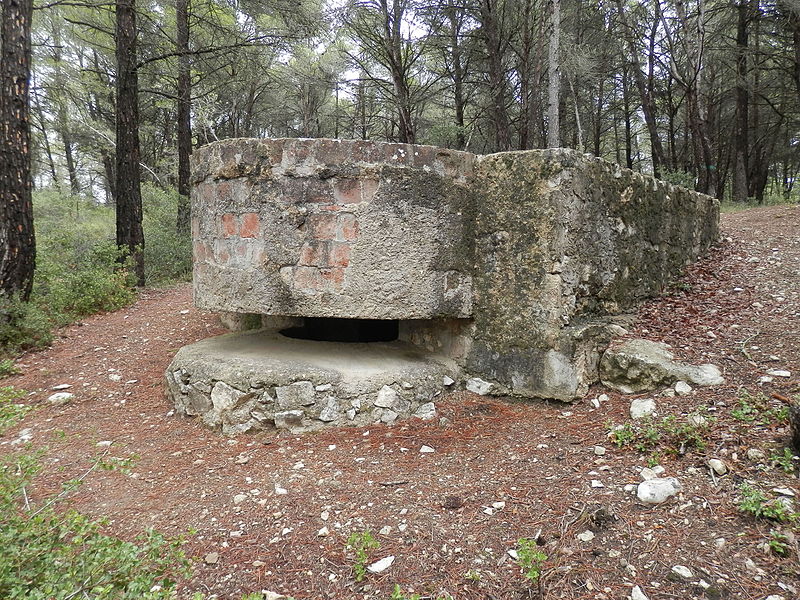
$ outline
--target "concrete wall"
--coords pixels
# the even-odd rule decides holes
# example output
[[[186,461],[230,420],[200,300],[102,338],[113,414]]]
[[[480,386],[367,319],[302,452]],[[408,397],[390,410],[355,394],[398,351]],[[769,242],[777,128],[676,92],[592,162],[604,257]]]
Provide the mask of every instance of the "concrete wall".
[[[280,315],[386,319],[409,318],[468,317],[471,313],[472,238],[468,231],[472,221],[473,198],[466,184],[472,173],[472,155],[430,147],[329,140],[228,140],[197,150],[194,160],[193,223],[195,300],[199,307],[215,310]]]
[[[226,140],[198,150],[194,158],[193,224],[195,261],[195,301],[201,308],[266,315],[401,319],[401,338],[450,357],[471,374],[494,381],[514,395],[569,399],[581,396],[596,378],[599,355],[625,318],[644,298],[658,294],[717,237],[719,206],[714,199],[640,175],[598,159],[567,150],[513,152],[482,156],[423,146],[328,140]]]

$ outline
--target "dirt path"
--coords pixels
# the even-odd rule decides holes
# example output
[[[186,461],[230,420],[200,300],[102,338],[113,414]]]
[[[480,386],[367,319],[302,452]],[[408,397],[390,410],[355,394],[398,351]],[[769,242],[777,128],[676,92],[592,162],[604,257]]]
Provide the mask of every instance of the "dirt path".
[[[611,392],[598,409],[589,401],[605,391],[599,388],[575,405],[501,402],[459,392],[438,405],[444,421],[337,430],[300,437],[285,434],[227,440],[173,414],[163,394],[162,374],[172,355],[182,345],[222,332],[215,318],[192,307],[190,287],[145,292],[135,305],[112,314],[95,316],[65,330],[51,349],[23,357],[19,365],[23,372],[2,382],[27,390],[37,409],[0,441],[0,453],[15,449],[21,429],[28,429],[35,447],[46,447],[46,470],[34,494],[52,493],[62,481],[83,474],[99,454],[136,459],[132,474],[93,471],[75,496],[73,505],[83,512],[110,517],[109,531],[127,537],[152,526],[174,535],[195,529],[187,550],[198,557],[195,579],[185,589],[216,593],[221,600],[264,589],[310,599],[389,598],[393,585],[430,597],[447,594],[459,599],[510,599],[534,597],[509,553],[520,537],[538,537],[547,556],[543,586],[546,598],[626,599],[637,584],[651,599],[720,597],[761,600],[771,594],[800,599],[797,543],[788,559],[763,550],[773,528],[786,532],[789,528],[744,516],[735,508],[739,482],[750,479],[766,491],[782,486],[800,494],[797,477],[769,464],[770,460],[747,460],[747,449],[773,454],[789,443],[785,423],[749,424],[733,417],[744,388],[754,395],[764,391],[772,408],[781,408],[780,399],[800,392],[800,207],[773,207],[723,215],[723,242],[665,297],[642,308],[634,335],[665,341],[687,362],[713,362],[723,369],[727,384],[683,397],[658,397],[661,414],[684,415],[704,405],[713,417],[704,450],[662,459],[661,465],[684,486],[680,496],[654,508],[640,504],[624,486],[638,483],[649,458],[633,450],[619,450],[607,438],[608,424],[626,421],[630,399]],[[393,567],[356,585],[346,541],[350,533],[371,530],[382,546],[370,558],[395,557]],[[52,386],[69,383],[75,399],[61,408],[45,404]],[[713,478],[704,462],[711,456],[725,461],[731,473]],[[685,580],[670,573],[674,565],[688,566],[693,576]],[[769,368],[792,372],[759,385]],[[600,506],[613,518],[592,519]],[[210,552],[219,554],[215,565],[203,560]],[[595,533],[589,542],[575,537],[587,531]],[[434,454],[419,453],[422,444],[435,448]],[[606,454],[595,454],[595,445],[605,446]]]

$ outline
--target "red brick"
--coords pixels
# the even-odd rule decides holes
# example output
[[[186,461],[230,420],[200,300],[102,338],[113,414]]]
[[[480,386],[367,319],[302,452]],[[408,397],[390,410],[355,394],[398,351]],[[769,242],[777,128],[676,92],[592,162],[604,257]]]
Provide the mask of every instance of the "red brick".
[[[259,215],[256,213],[245,213],[241,218],[241,225],[240,236],[243,238],[254,238],[259,237],[260,229],[260,224]]]
[[[306,242],[301,249],[300,258],[298,264],[302,266],[322,266],[326,265],[328,251],[327,244],[323,242]]]
[[[319,269],[315,267],[303,266],[294,267],[293,276],[294,286],[302,290],[319,291],[328,288],[328,283],[321,273]]]
[[[329,269],[322,269],[320,272],[322,278],[328,283],[327,288],[337,290],[342,287],[344,280],[345,268],[331,268]]]
[[[361,181],[362,185],[362,200],[365,202],[371,202],[379,186],[379,180],[375,179],[365,179]]]
[[[350,246],[346,243],[331,242],[327,264],[331,267],[348,267],[350,260]]]
[[[336,237],[336,241],[352,241],[357,239],[359,231],[358,222],[354,214],[350,213],[340,213],[337,220]]]
[[[361,196],[360,181],[357,179],[339,179],[334,185],[334,197],[336,202],[343,204],[357,203],[361,202]]]
[[[224,237],[229,237],[237,234],[237,225],[236,220],[234,215],[230,213],[222,214],[221,222],[222,226],[222,232]]]
[[[321,241],[334,240],[336,232],[336,214],[325,214],[317,213],[309,216],[307,220],[309,235],[313,240]]]

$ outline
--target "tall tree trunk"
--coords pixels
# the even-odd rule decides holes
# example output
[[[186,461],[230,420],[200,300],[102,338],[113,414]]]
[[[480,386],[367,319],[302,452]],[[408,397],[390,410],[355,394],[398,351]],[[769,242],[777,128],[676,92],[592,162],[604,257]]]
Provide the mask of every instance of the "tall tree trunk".
[[[0,296],[10,297],[18,294],[24,301],[29,299],[32,287],[35,264],[35,241],[34,237],[30,171],[30,109],[29,92],[31,49],[32,0],[4,0],[2,5],[0,63]]]
[[[748,75],[748,30],[751,12],[752,0],[739,0],[737,7],[737,26],[736,85],[735,89],[736,105],[736,112],[734,146],[734,164],[732,184],[732,199],[736,202],[747,202],[749,185],[748,178],[749,169],[748,160],[748,128],[749,124],[748,113],[749,106]]]
[[[627,168],[632,169],[633,165],[632,138],[632,128],[630,102],[630,88],[628,84],[628,69],[627,65],[623,65],[622,81],[623,101],[623,106],[625,129],[625,162]]]
[[[636,45],[634,33],[627,20],[623,5],[622,0],[616,0],[618,12],[623,28],[623,33],[629,51],[631,65],[636,86],[640,95],[642,111],[649,134],[654,175],[659,178],[664,161],[663,147],[658,133],[655,114],[655,107],[653,98],[648,91],[648,87],[641,67],[641,63]],[[655,0],[660,13],[660,0]]]
[[[457,5],[455,0],[449,0],[445,8],[450,28],[450,37],[454,101],[455,123],[457,128],[456,137],[456,143],[457,149],[464,149],[466,144],[465,129],[465,111],[464,82],[464,70],[462,60],[462,50],[460,40],[460,33],[463,21],[463,8]]]
[[[506,75],[503,61],[506,45],[500,29],[499,17],[497,4],[492,0],[481,0],[480,7],[480,17],[482,37],[487,53],[488,79],[491,99],[489,112],[494,130],[495,150],[502,151],[511,149],[512,145],[509,117],[506,102]]]
[[[559,51],[560,37],[560,0],[550,0],[551,12],[551,26],[548,57],[548,124],[547,147],[552,148],[560,147],[560,120],[559,116],[560,94],[560,76],[561,72]]]
[[[139,128],[138,89],[135,0],[116,0],[116,57],[117,65],[116,100],[116,243],[133,259],[137,285],[143,286],[145,282],[143,253],[144,247],[144,238],[142,224],[142,212]]]
[[[189,50],[189,35],[188,8],[189,0],[176,0],[176,49],[179,54],[178,61],[177,95],[177,140],[178,162],[178,201],[176,227],[178,233],[185,233],[189,231],[190,215],[190,156],[192,151],[190,114],[191,108],[191,80]]]
[[[56,14],[53,20],[53,58],[54,68],[53,81],[55,89],[56,103],[56,118],[64,152],[71,193],[76,196],[80,193],[80,189],[73,152],[73,142],[67,112],[65,97],[66,82],[64,77],[61,47],[61,31],[60,14]]]

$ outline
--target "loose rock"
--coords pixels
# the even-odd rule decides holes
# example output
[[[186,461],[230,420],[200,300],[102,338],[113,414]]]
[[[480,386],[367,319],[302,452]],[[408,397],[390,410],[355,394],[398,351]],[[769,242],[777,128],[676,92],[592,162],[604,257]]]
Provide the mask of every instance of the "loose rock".
[[[477,378],[471,378],[467,380],[466,385],[467,390],[482,396],[489,394],[493,388],[493,384],[476,377]]]
[[[631,593],[631,600],[649,600],[648,596],[644,594],[644,593],[638,585],[632,588]]]
[[[388,556],[368,566],[367,569],[370,573],[377,574],[381,573],[388,569],[393,563],[396,557],[392,556]]]
[[[637,489],[637,495],[638,499],[646,504],[660,504],[681,490],[681,486],[677,479],[671,477],[662,479],[652,479],[642,482]]]
[[[640,419],[654,414],[656,409],[656,404],[654,399],[650,398],[636,398],[631,403],[629,412],[632,419]]]
[[[712,458],[707,460],[707,466],[715,473],[720,476],[725,475],[728,471],[727,467],[724,462],[716,458]]]
[[[67,392],[58,392],[49,396],[47,400],[49,404],[56,405],[63,405],[67,403],[74,398],[74,394]]]

